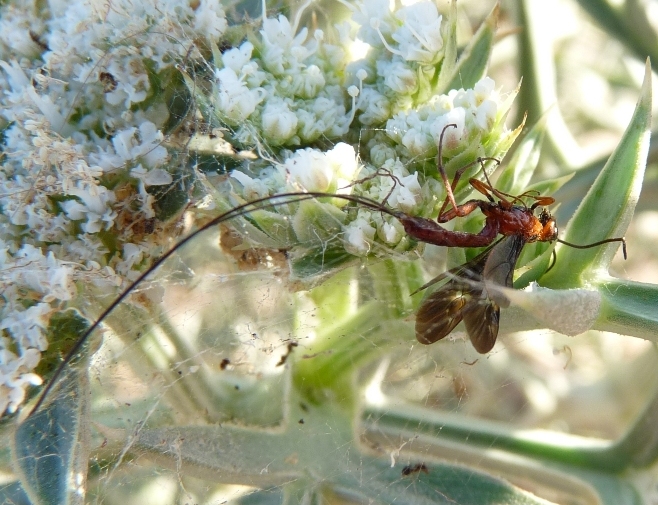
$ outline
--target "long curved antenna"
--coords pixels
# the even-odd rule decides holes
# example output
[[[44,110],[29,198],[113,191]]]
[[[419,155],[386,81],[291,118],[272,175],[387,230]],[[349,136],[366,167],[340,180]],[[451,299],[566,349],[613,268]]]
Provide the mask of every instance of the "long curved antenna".
[[[551,256],[552,260],[550,266],[546,269],[544,273],[547,273],[555,266],[557,258],[556,253],[554,248],[551,252]]]
[[[616,238],[611,238],[599,241],[586,245],[582,245],[574,244],[557,238],[557,242],[561,243],[570,247],[580,249],[585,249],[608,243],[617,242],[621,242],[624,259],[627,260],[627,250],[625,237],[620,237]]]
[[[353,202],[368,208],[388,214],[394,217],[398,217],[400,213],[392,210],[376,201],[365,197],[349,195],[314,192],[303,193],[299,192],[292,192],[264,197],[238,206],[216,217],[184,238],[161,256],[145,271],[122,291],[119,295],[100,315],[93,324],[89,327],[68,352],[53,374],[50,380],[41,393],[37,402],[27,417],[32,416],[41,406],[61,375],[67,365],[77,354],[93,332],[101,323],[134,289],[138,285],[175,252],[198,235],[224,221],[238,217],[258,209],[269,208],[316,198],[337,198]]]

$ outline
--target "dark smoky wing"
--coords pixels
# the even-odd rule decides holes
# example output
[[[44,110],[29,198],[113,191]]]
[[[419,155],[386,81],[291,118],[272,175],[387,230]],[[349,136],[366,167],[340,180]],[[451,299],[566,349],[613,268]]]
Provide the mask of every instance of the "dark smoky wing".
[[[486,354],[494,347],[499,330],[500,308],[497,304],[487,298],[483,298],[478,301],[474,301],[463,315],[465,327],[473,346],[478,353],[482,354]]]
[[[446,278],[450,279],[447,283],[428,296],[421,305],[416,315],[416,336],[418,341],[423,344],[431,344],[447,336],[459,323],[475,301],[481,297],[483,292],[482,275],[488,254],[491,247],[469,262],[439,276],[419,289],[424,289]]]
[[[423,344],[431,344],[447,336],[459,323],[462,319],[462,311],[469,298],[463,291],[463,283],[451,281],[427,297],[417,312],[415,328],[417,340]]]
[[[509,301],[501,293],[497,293],[495,289],[491,290],[487,289],[487,285],[494,284],[509,288],[513,288],[513,275],[516,263],[525,242],[520,236],[508,236],[499,241],[489,252],[484,264],[482,276],[485,283],[478,297],[474,297],[473,301],[463,315],[464,322],[467,332],[474,347],[478,352],[484,354],[490,351],[495,344],[499,329],[500,313],[500,306],[508,307]]]

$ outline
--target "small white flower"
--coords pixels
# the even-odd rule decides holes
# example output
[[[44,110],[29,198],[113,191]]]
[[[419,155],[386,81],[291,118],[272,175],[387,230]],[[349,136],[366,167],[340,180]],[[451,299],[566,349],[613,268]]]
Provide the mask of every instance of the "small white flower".
[[[300,138],[307,142],[311,142],[319,138],[325,130],[326,124],[318,122],[315,114],[304,109],[298,109],[296,113],[298,120],[298,131]]]
[[[243,189],[242,196],[248,201],[255,200],[267,196],[269,193],[269,189],[265,183],[261,179],[252,178],[238,170],[231,171],[230,177],[234,178],[242,185]]]
[[[307,36],[308,30],[304,28],[296,38],[293,32],[292,27],[288,19],[283,15],[279,15],[277,19],[271,18],[266,18],[263,22],[263,26],[260,32],[267,45],[275,45],[285,49],[288,49],[295,45],[301,45],[305,40]]]
[[[273,98],[267,102],[262,113],[262,123],[263,133],[267,140],[276,145],[284,144],[296,134],[298,122],[297,116],[290,110],[288,101],[276,98]]]
[[[409,128],[402,137],[401,142],[403,146],[407,149],[410,157],[421,156],[427,153],[432,147],[432,139],[424,132],[415,128]]]
[[[487,76],[485,76],[476,83],[473,89],[475,93],[476,99],[481,102],[491,97],[493,93],[495,86],[494,80]]]
[[[132,152],[135,142],[135,136],[136,128],[129,128],[117,132],[112,139],[113,146],[116,153],[121,159],[125,161],[133,159]]]
[[[67,200],[58,203],[62,209],[66,214],[69,219],[76,221],[81,220],[85,217],[87,209],[83,204],[76,200]]]
[[[139,245],[131,243],[127,243],[123,245],[122,260],[115,265],[116,271],[130,279],[131,278],[136,278],[139,274],[139,272],[133,270],[134,265],[142,261],[146,249]]]
[[[46,304],[56,300],[68,301],[72,299],[75,294],[75,286],[72,279],[73,272],[72,268],[61,264],[61,262],[57,261],[52,252],[48,254],[46,271],[47,279],[46,281],[47,287],[45,291],[43,300]]]
[[[342,142],[337,144],[334,148],[327,152],[326,156],[335,176],[337,192],[348,194],[352,191],[350,184],[354,181],[359,172],[360,168],[355,151],[353,146]]]
[[[400,242],[400,241],[404,235],[403,230],[401,230],[393,224],[385,222],[378,229],[378,236],[386,243],[390,245],[395,245]]]
[[[325,87],[326,83],[323,73],[317,65],[310,65],[309,67],[292,77],[292,83],[290,89],[294,95],[307,99],[316,97],[319,92]]]
[[[117,54],[114,58],[110,60],[107,70],[114,78],[117,84],[115,88],[104,95],[106,101],[112,105],[123,105],[124,109],[128,109],[134,104],[142,103],[147,97],[151,89],[147,71],[144,65],[144,61],[142,55],[132,54]]]
[[[458,107],[439,117],[430,125],[430,131],[436,146],[438,146],[440,141],[441,136],[443,133],[443,147],[444,151],[457,148],[460,142],[463,137],[465,129],[465,121],[466,113],[463,107]],[[445,127],[450,124],[453,124],[457,127]]]
[[[476,97],[475,92],[471,89],[460,89],[458,90],[452,90],[447,94],[451,97],[454,107],[461,107],[465,109],[475,109],[478,105],[478,101]]]
[[[413,212],[420,203],[422,202],[421,187],[418,181],[418,173],[416,172],[405,177],[398,177],[399,181],[395,186],[389,197],[388,202],[391,207],[400,209],[404,212],[409,213]]]
[[[223,34],[227,27],[227,22],[223,8],[218,0],[202,0],[195,11],[195,21],[194,26],[195,30],[206,35],[211,40],[217,40]]]
[[[7,75],[10,88],[15,92],[22,91],[30,86],[30,80],[17,61],[13,60],[9,63],[0,60],[0,65]]]
[[[48,346],[44,333],[48,319],[53,310],[48,303],[39,303],[21,311],[17,310],[13,310],[5,314],[0,323],[0,329],[6,329],[13,335],[18,345],[24,349],[35,348],[41,351],[45,350]]]
[[[484,100],[477,108],[474,115],[474,124],[480,129],[484,131],[488,131],[494,126],[496,118],[498,107],[497,103],[492,100]]]
[[[65,127],[65,117],[49,95],[43,95],[38,93],[33,86],[26,87],[26,93],[48,121],[54,131],[62,131]]]
[[[297,110],[296,114],[299,120],[298,133],[301,139],[309,142],[315,140],[324,134],[338,136],[347,133],[349,126],[349,116],[346,115],[344,106],[333,99],[325,96],[321,96],[310,102],[306,102],[305,107]]]
[[[76,188],[72,188],[70,194],[78,197],[89,211],[100,215],[105,213],[109,207],[116,199],[114,193],[110,190],[103,186],[85,185],[79,183]]]
[[[376,143],[370,150],[370,159],[372,164],[377,167],[379,166],[383,166],[386,161],[394,159],[396,155],[395,149],[389,146],[382,143]]]
[[[43,382],[40,377],[29,371],[34,369],[38,363],[41,354],[37,349],[29,348],[24,350],[21,356],[17,356],[13,353],[5,349],[0,350],[0,412],[4,412],[5,409],[11,413],[15,412],[22,402],[23,403],[27,386],[39,385]]]
[[[114,193],[103,186],[83,185],[78,184],[78,187],[71,189],[70,194],[76,196],[81,199],[86,208],[85,213],[87,219],[86,223],[82,223],[82,228],[85,233],[97,233],[103,228],[108,229],[112,224],[117,215],[115,211],[111,208],[111,204],[116,200]]]
[[[367,0],[354,4],[343,2],[353,10],[352,19],[359,27],[357,37],[364,42],[374,47],[381,47],[382,45],[380,34],[384,37],[390,36],[393,31],[395,23],[391,13],[389,0]],[[372,26],[376,24],[376,29]]]
[[[277,19],[268,18],[264,20],[261,32],[263,44],[262,59],[264,67],[275,75],[279,75],[283,74],[286,68],[295,67],[309,56],[311,51],[303,46],[308,34],[308,28],[303,28],[296,36],[293,32],[293,29],[288,19],[284,15],[280,15]]]
[[[396,18],[400,20],[402,24],[391,36],[398,44],[399,53],[406,61],[416,61],[424,63],[433,63],[437,61],[439,52],[443,47],[443,40],[441,34],[441,26],[442,18],[439,14],[435,4],[429,0],[404,7],[395,13]]]
[[[141,141],[138,147],[133,150],[133,159],[141,157],[148,166],[153,167],[160,165],[167,161],[168,155],[166,148],[161,145],[164,139],[162,132],[157,128],[155,124],[149,121],[144,121],[139,126],[139,132]]]
[[[403,112],[398,112],[391,118],[387,120],[386,127],[386,132],[387,136],[396,142],[400,143],[403,136],[409,126],[407,121],[408,115]],[[413,113],[413,111],[409,111],[409,115]]]
[[[141,164],[131,170],[130,175],[142,181],[146,187],[161,185],[169,185],[173,182],[173,178],[171,174],[165,170],[158,168],[147,170]]]
[[[364,112],[358,115],[359,121],[365,125],[372,125],[379,124],[389,118],[391,109],[388,99],[382,94],[372,88],[365,88],[359,96],[358,103],[358,109]]]
[[[255,110],[257,105],[261,102],[264,97],[262,89],[251,90],[239,79],[235,71],[229,68],[225,68],[216,70],[215,75],[217,83],[217,97],[218,111],[220,118],[230,124],[236,125],[245,121]]]
[[[254,47],[252,43],[248,41],[246,41],[238,47],[227,50],[222,55],[222,62],[225,68],[230,68],[237,74],[243,73],[243,68],[251,61],[251,57]]]
[[[307,148],[296,152],[284,162],[283,168],[289,176],[291,181],[298,185],[306,191],[315,192],[327,192],[334,177],[333,171],[326,154],[318,150]]]
[[[405,63],[401,61],[396,61],[388,62],[381,60],[377,62],[377,71],[379,75],[384,76],[384,84],[390,88],[393,92],[401,94],[412,94],[416,92],[418,88],[418,82],[417,73]]]
[[[363,256],[369,253],[376,234],[376,229],[370,225],[369,220],[364,217],[368,214],[360,211],[358,218],[342,228],[344,232],[343,242],[346,250],[351,254],[358,256]]]

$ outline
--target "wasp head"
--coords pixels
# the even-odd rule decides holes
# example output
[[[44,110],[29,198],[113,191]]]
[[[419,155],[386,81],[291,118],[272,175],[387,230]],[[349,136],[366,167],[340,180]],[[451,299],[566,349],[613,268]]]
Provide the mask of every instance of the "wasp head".
[[[542,209],[538,219],[542,226],[543,227],[539,237],[538,238],[539,241],[546,241],[551,242],[556,240],[558,236],[558,228],[555,219],[546,209]]]

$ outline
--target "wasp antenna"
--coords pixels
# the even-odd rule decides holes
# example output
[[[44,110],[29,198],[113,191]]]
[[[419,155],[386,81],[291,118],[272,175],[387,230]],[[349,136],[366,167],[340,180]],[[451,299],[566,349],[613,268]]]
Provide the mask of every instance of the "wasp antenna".
[[[589,244],[585,245],[581,245],[570,243],[560,239],[557,239],[557,242],[561,243],[570,247],[581,249],[585,249],[602,245],[607,243],[618,242],[622,242],[622,249],[623,255],[625,260],[627,260],[627,250],[625,237],[619,237],[615,238],[612,238],[599,241]]]
[[[75,343],[52,374],[49,381],[43,389],[28,417],[32,416],[41,406],[59,379],[68,363],[78,354],[91,335],[114,309],[129,296],[131,292],[174,253],[201,233],[221,223],[244,215],[255,210],[278,207],[286,204],[299,202],[315,198],[336,198],[355,203],[369,209],[382,212],[397,218],[404,217],[405,214],[391,209],[372,199],[355,195],[314,192],[289,192],[267,196],[244,203],[216,217],[188,235],[154,261],[148,269],[143,272],[115,298],[113,302],[102,312],[96,320]]]
[[[556,262],[556,253],[554,248],[551,253],[551,256],[552,260],[550,266],[546,269],[545,273],[547,273],[555,266]]]

